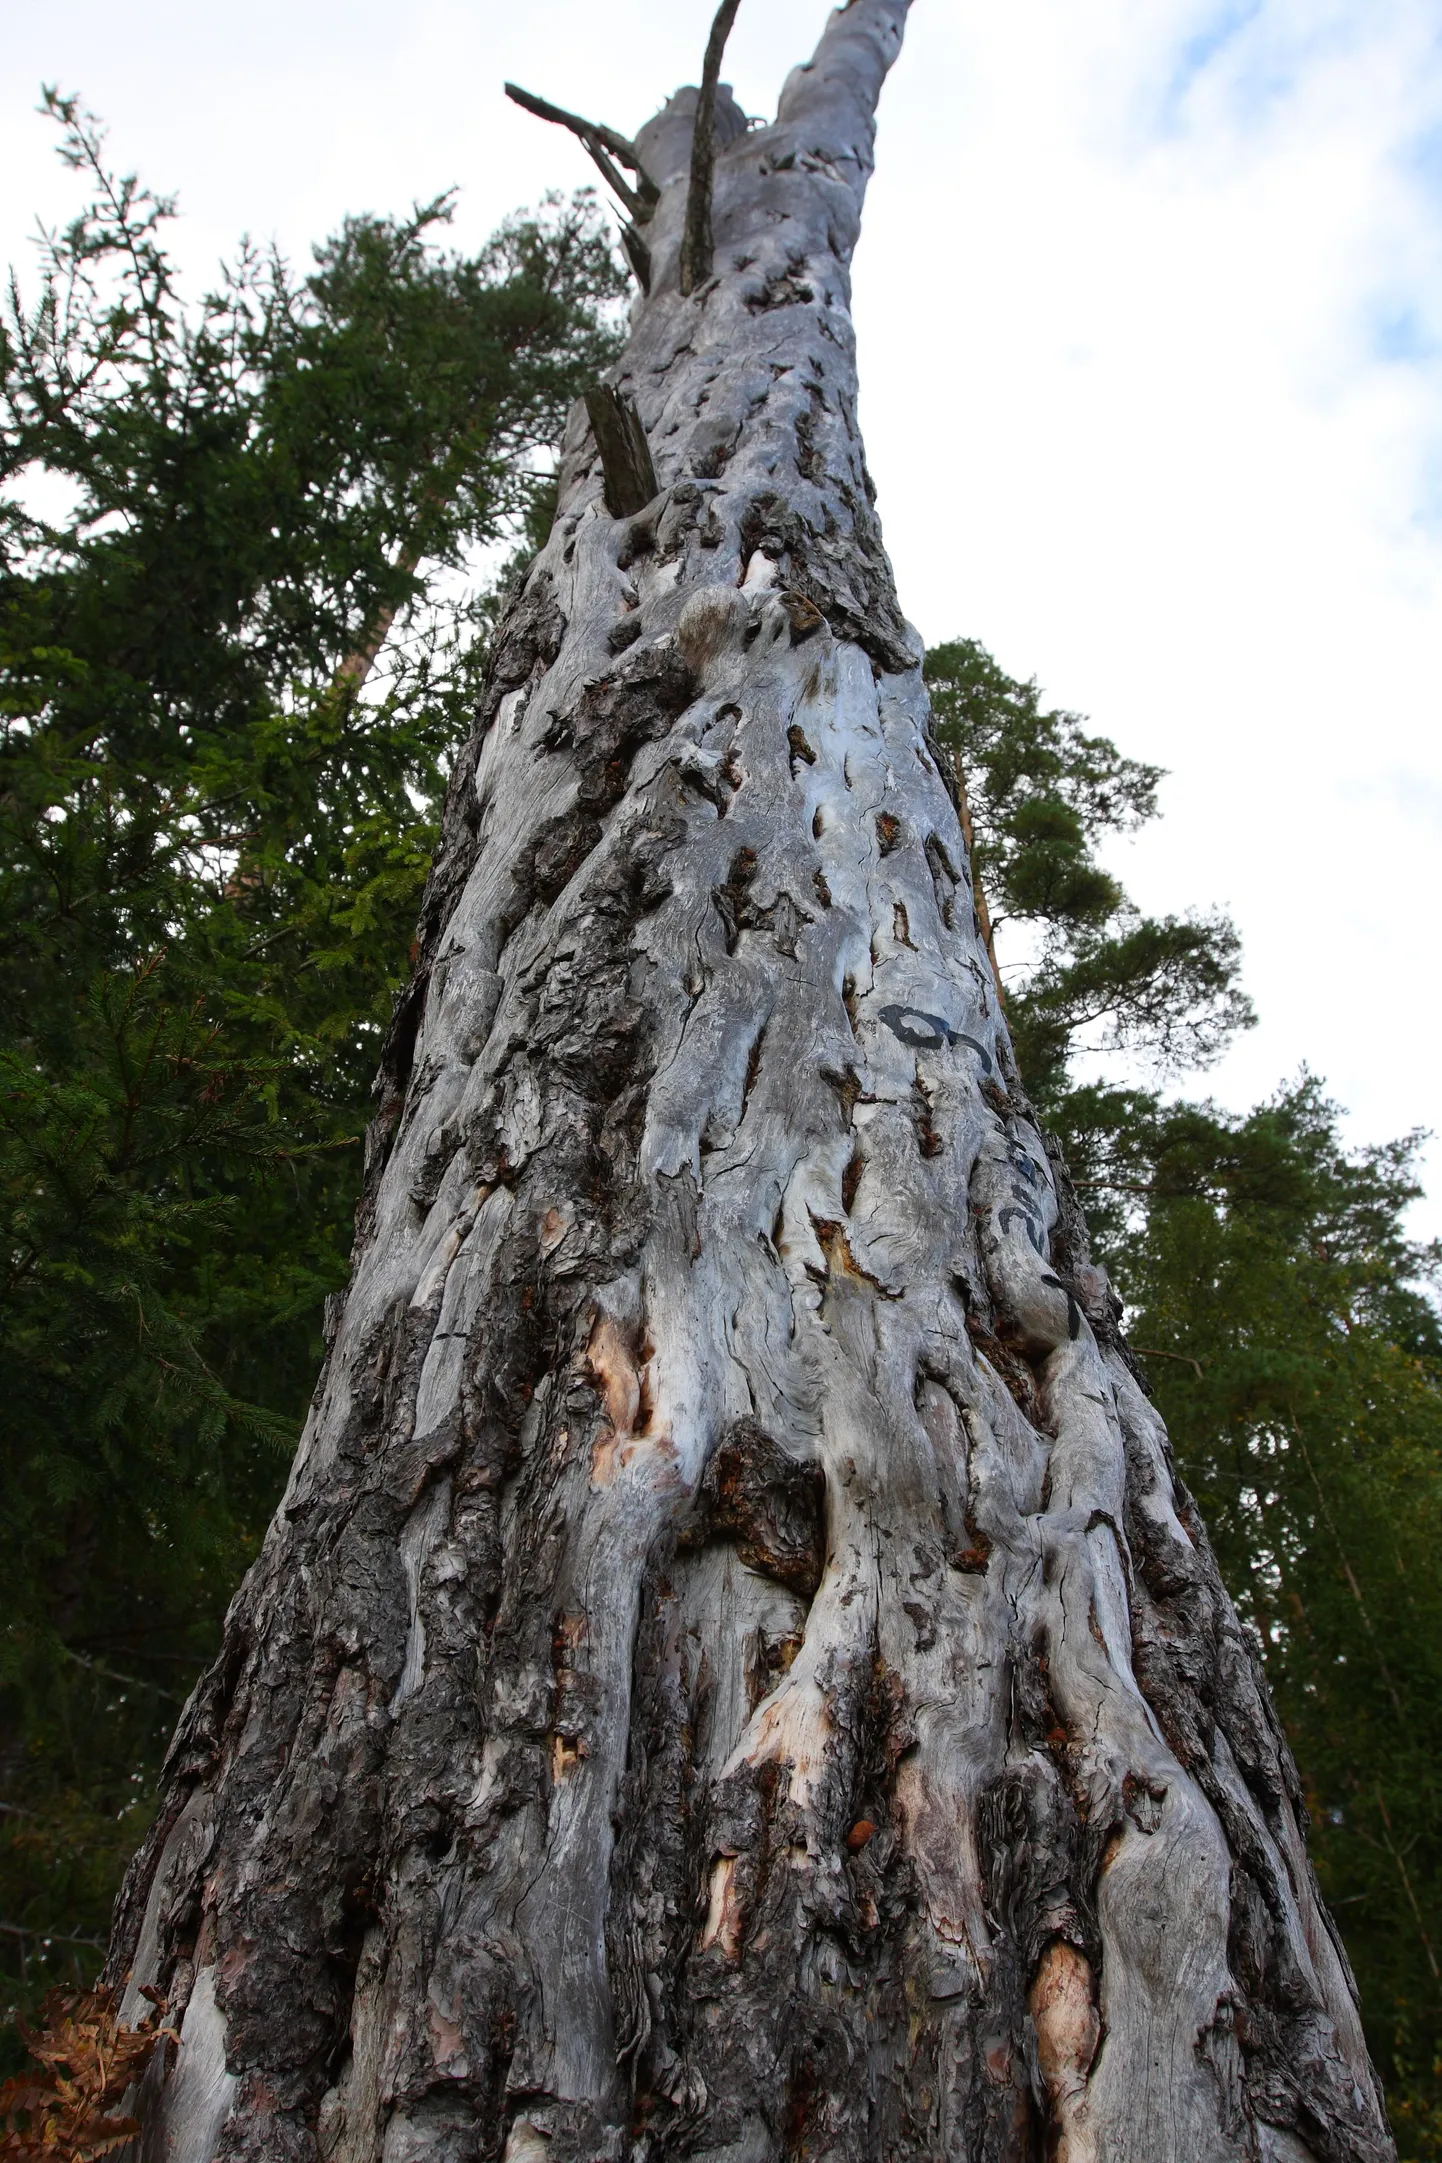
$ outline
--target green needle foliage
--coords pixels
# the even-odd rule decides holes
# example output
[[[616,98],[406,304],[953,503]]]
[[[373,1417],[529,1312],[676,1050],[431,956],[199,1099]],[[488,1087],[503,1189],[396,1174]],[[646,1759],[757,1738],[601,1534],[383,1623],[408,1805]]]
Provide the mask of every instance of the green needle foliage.
[[[1314,1862],[1358,1977],[1369,2040],[1385,2081],[1403,2158],[1442,2158],[1442,1570],[1442,1333],[1436,1297],[1442,1254],[1408,1239],[1402,1215],[1417,1195],[1418,1134],[1378,1148],[1348,1150],[1337,1108],[1307,1074],[1246,1115],[1077,1074],[1083,1053],[1122,1049],[1163,1069],[1206,1064],[1252,1016],[1236,984],[1240,948],[1232,928],[1216,915],[1145,920],[1098,858],[1098,844],[1155,815],[1159,771],[1128,760],[1071,714],[1045,711],[1035,685],[1012,681],[975,641],[956,641],[927,655],[941,733],[961,769],[1024,1079],[1064,1147],[1092,1229],[1093,1245],[1127,1304],[1126,1324],[1242,1615],[1255,1629],[1308,1796]]]
[[[1163,1068],[1192,1068],[1210,1063],[1254,1016],[1238,984],[1241,945],[1229,921],[1216,914],[1153,919],[1141,915],[1097,855],[1099,844],[1155,818],[1160,769],[1127,758],[1106,738],[1088,734],[1079,715],[1043,708],[1036,685],[1010,679],[977,641],[959,639],[928,651],[926,673],[940,735],[956,756],[965,788],[973,835],[973,866],[998,952],[1017,1055],[1033,1099],[1050,1115],[1070,1084],[1069,1063],[1080,1046],[1136,1052]]]
[[[68,228],[43,236],[38,286],[12,279],[0,335],[0,1338],[7,1391],[0,1474],[0,1967],[14,2002],[92,1969],[120,1869],[143,1826],[159,1751],[279,1492],[321,1356],[323,1300],[344,1283],[372,1071],[407,959],[450,755],[469,725],[492,601],[468,567],[524,540],[548,514],[552,452],[571,402],[612,356],[622,277],[588,195],[512,220],[473,257],[443,246],[449,203],[347,222],[302,277],[276,254],[245,246],[215,293],[187,301],[166,244],[173,205],[110,169],[101,132],[73,99],[45,100],[88,200]]]

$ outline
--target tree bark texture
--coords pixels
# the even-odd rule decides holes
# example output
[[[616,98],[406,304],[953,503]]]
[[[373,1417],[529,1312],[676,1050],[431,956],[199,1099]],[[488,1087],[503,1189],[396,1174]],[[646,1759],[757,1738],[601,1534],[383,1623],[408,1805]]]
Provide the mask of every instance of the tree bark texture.
[[[961,825],[876,520],[859,436],[848,282],[882,81],[900,46],[907,0],[851,0],[787,84],[774,126],[718,125],[712,277],[685,297],[677,274],[696,92],[681,92],[636,142],[661,198],[648,232],[653,278],[615,380],[644,420],[660,490],[635,516],[610,517],[584,408],[571,419],[555,529],[500,623],[486,698],[454,781],[414,979],[390,1040],[352,1279],[286,1495],[175,1740],[159,1819],[119,1904],[111,1972],[165,1992],[184,2038],[144,2093],[146,2163],[253,2158],[389,2163],[1065,2158],[1065,2163],[1381,2163],[1392,2151],[1344,1957],[1308,1869],[1299,1786],[1259,1670],[1126,1350],[1067,1181],[1021,1093],[974,912]],[[942,400],[939,356],[918,355],[917,396]]]

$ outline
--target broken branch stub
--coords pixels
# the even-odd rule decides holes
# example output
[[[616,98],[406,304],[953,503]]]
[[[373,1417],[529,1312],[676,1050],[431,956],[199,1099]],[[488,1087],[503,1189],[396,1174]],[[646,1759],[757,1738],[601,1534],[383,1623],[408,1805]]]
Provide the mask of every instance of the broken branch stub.
[[[604,497],[607,510],[614,519],[634,516],[658,495],[658,483],[650,450],[635,400],[611,385],[598,385],[586,391],[585,402],[602,464]]]
[[[713,258],[712,210],[716,148],[716,95],[723,50],[737,11],[739,0],[721,0],[708,37],[693,139],[685,223],[680,256],[680,283],[683,296],[692,293],[710,276]]]

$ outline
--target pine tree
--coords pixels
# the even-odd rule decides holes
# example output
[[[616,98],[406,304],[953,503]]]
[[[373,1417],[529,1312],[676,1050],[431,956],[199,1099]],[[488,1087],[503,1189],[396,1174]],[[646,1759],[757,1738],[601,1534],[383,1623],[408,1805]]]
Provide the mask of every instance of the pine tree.
[[[212,2156],[835,2157],[1382,2158],[1392,2153],[1342,1958],[1307,1871],[1299,1788],[1256,1661],[1127,1352],[1066,1177],[1022,1090],[974,913],[963,829],[877,529],[857,426],[848,282],[882,81],[899,48],[906,0],[849,0],[760,130],[717,88],[723,5],[702,76],[636,137],[568,118],[622,179],[643,297],[621,362],[569,424],[554,527],[498,623],[477,727],[454,775],[411,982],[391,1030],[353,1275],[286,1495],[170,1752],[162,1811],[121,1900],[110,1973],[164,1993],[183,2040],[146,2088],[147,2138],[190,2163]]]

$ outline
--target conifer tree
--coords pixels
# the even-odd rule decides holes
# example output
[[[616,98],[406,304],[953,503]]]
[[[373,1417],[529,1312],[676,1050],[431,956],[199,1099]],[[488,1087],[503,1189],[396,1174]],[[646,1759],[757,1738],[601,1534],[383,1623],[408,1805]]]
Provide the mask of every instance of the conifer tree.
[[[476,727],[454,775],[411,980],[390,1033],[354,1270],[286,1495],[171,1748],[161,1813],[120,1902],[110,1973],[163,1993],[182,2040],[146,2077],[146,2141],[176,2157],[781,2158],[1378,2159],[1393,2153],[1343,1957],[1306,1863],[1300,1788],[1258,1666],[1126,1345],[1064,1169],[1023,1091],[974,908],[962,819],[880,540],[859,438],[848,284],[882,81],[900,46],[906,0],[849,0],[786,86],[775,124],[751,129],[717,79],[727,0],[702,75],[635,138],[555,111],[621,179],[642,300],[618,366],[569,422],[554,527],[498,622]]]

